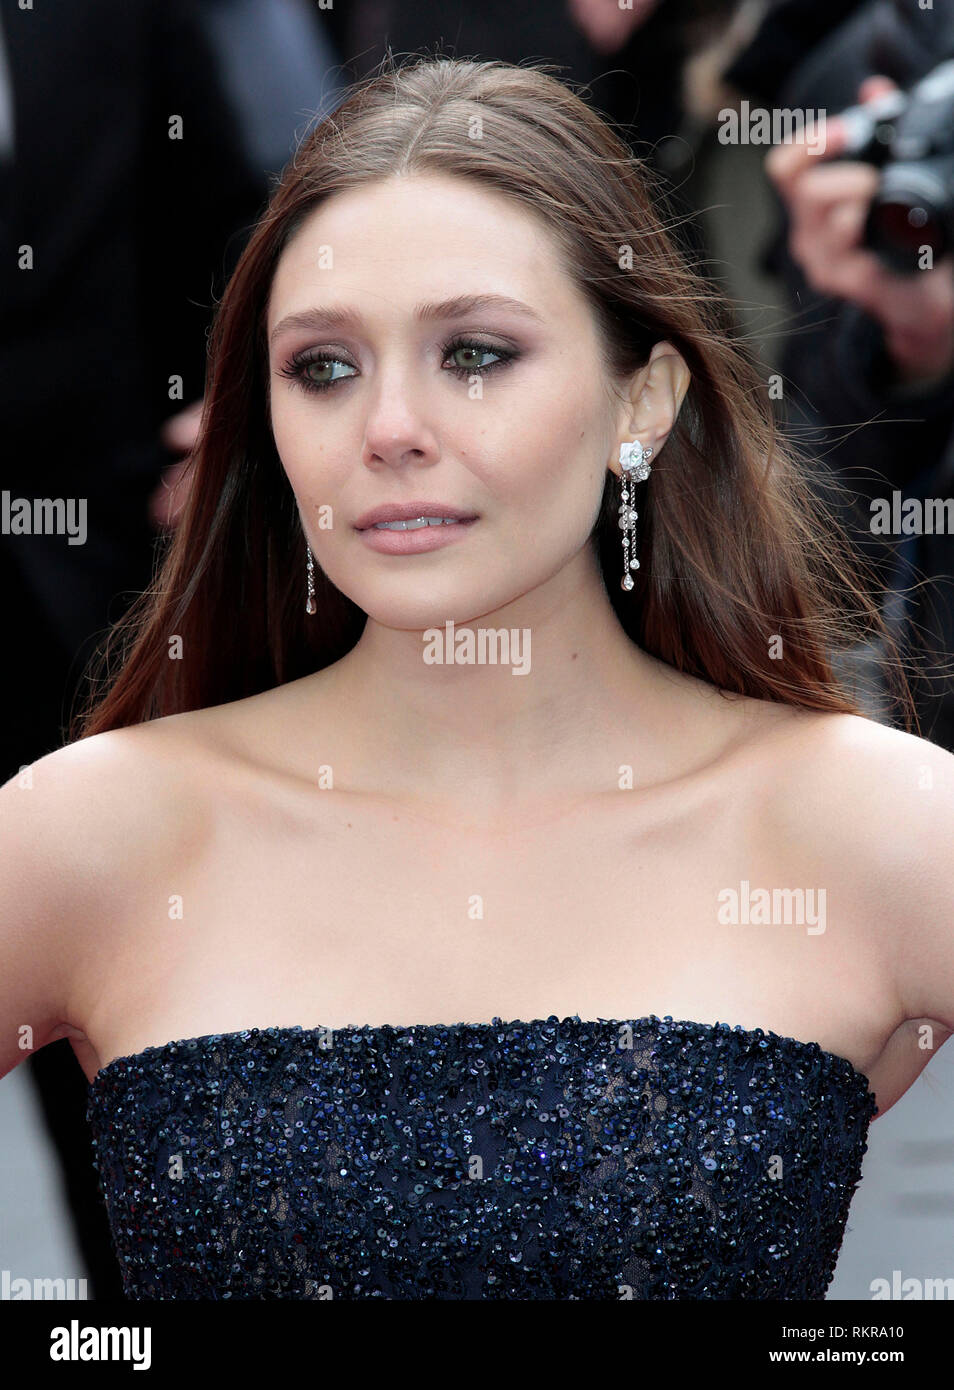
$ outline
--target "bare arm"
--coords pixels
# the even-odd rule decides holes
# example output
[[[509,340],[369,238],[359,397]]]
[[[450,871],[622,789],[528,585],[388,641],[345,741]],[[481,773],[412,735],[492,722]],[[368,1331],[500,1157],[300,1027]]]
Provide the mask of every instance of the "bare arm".
[[[821,883],[838,882],[840,898],[865,929],[858,949],[868,946],[883,959],[905,1019],[933,1027],[934,1038],[926,1046],[939,1046],[954,1030],[954,757],[938,745],[861,717],[834,715],[813,730],[785,765],[791,769],[776,803],[778,810],[777,838],[800,847]]]
[[[70,956],[66,926],[87,908],[87,880],[77,854],[78,841],[70,826],[78,811],[71,772],[54,753],[29,765],[0,789],[0,1076],[5,1075],[32,1052],[68,1033]]]
[[[925,1035],[918,1044],[931,1051],[954,1032],[954,755],[924,740],[906,738],[895,759],[886,769],[881,821],[874,831],[881,837],[894,838],[896,846],[890,854],[885,885],[886,908],[894,918],[899,989],[909,1018],[930,1026],[933,1037]]]
[[[64,1036],[84,1037],[84,1005],[94,993],[108,931],[130,911],[131,896],[150,865],[187,831],[188,803],[178,786],[181,760],[170,756],[167,733],[149,725],[104,733],[78,742],[35,761],[0,788],[0,1078],[32,1052]]]

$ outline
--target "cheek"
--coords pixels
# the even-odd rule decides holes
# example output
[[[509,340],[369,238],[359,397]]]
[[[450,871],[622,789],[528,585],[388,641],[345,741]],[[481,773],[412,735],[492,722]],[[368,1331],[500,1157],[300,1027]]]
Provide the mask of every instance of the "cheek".
[[[552,397],[524,419],[518,430],[510,456],[515,470],[515,489],[545,501],[548,496],[563,506],[572,501],[582,506],[604,472],[605,428],[601,405],[577,392],[567,391]]]
[[[284,402],[271,411],[271,428],[275,447],[290,484],[301,500],[320,485],[322,448],[314,431],[309,429],[304,416],[289,403]]]
[[[605,431],[604,403],[590,392],[583,392],[562,373],[550,371],[529,383],[505,421],[493,417],[493,444],[488,431],[481,431],[462,447],[468,451],[473,442],[473,467],[481,457],[487,460],[485,479],[496,491],[515,500],[525,495],[541,497],[541,490],[555,485],[561,493],[566,487],[590,490],[594,472],[601,472],[602,448],[597,442]]]

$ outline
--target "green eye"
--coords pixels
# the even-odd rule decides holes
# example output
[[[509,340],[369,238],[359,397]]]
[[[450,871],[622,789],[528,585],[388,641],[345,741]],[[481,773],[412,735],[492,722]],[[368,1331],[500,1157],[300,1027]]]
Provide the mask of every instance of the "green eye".
[[[343,360],[320,354],[308,356],[295,354],[279,371],[279,375],[284,376],[307,392],[315,392],[329,389],[338,381],[356,373],[357,369]],[[347,369],[342,372],[336,369]]]
[[[498,360],[485,364],[472,361],[466,365],[457,362],[451,368],[458,377],[466,379],[474,375],[485,376],[506,366],[517,359],[519,355],[515,350],[502,348],[483,343],[457,338],[445,347],[445,357],[455,358],[460,354],[472,354],[478,358],[490,355]]]
[[[484,355],[497,356],[495,350],[471,344],[464,344],[451,350],[450,356],[457,358],[459,354],[470,354],[479,358]],[[460,370],[468,372],[480,372],[486,369],[484,365],[478,362],[462,362],[458,360],[457,365]]]
[[[278,372],[308,393],[314,393],[330,389],[340,381],[351,378],[358,374],[357,368],[342,359],[318,353],[310,355],[295,355]],[[465,380],[475,375],[485,376],[508,365],[520,355],[515,350],[496,347],[486,344],[459,339],[446,345],[443,351],[443,360],[469,354],[471,359],[468,363],[452,362],[451,369],[457,377]],[[479,360],[487,356],[498,359],[488,363]]]
[[[316,358],[306,363],[304,368],[306,380],[318,385],[325,385],[340,378],[343,374],[333,369],[331,376],[324,375],[328,369],[346,368],[350,371],[354,370],[348,364],[336,359],[326,358]],[[313,373],[311,368],[316,368],[317,372]]]

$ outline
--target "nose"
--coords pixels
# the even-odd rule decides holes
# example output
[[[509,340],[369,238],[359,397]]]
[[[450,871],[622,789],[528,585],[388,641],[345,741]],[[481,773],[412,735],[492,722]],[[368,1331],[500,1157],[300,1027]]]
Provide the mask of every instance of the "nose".
[[[383,365],[370,393],[364,436],[363,461],[370,465],[385,465],[393,467],[437,462],[440,456],[439,441],[429,422],[422,387],[412,382],[410,368],[395,362]]]

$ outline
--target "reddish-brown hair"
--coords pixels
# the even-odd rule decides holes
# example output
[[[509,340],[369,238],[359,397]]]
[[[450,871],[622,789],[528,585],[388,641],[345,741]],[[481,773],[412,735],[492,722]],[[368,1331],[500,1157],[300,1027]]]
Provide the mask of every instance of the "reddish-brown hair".
[[[361,633],[366,615],[316,568],[317,614],[304,612],[305,542],[295,498],[276,452],[268,417],[267,301],[278,258],[306,215],[336,193],[398,174],[433,173],[469,180],[503,195],[544,222],[597,317],[608,379],[621,380],[644,364],[654,343],[668,340],[682,355],[693,377],[682,410],[640,499],[639,568],[632,593],[620,592],[619,479],[609,471],[594,539],[611,602],[625,631],[647,652],[726,691],[825,711],[863,713],[836,675],[838,656],[873,631],[886,637],[876,606],[838,526],[808,485],[803,467],[776,427],[763,375],[732,332],[730,318],[715,288],[687,266],[664,229],[647,171],[609,124],[542,66],[430,57],[401,65],[389,58],[304,140],[276,186],[217,307],[210,343],[207,388],[189,498],[152,583],[113,632],[99,657],[106,672],[119,639],[123,661],[90,694],[70,733],[74,738],[255,694],[329,665],[351,650]],[[894,668],[907,727],[916,718],[900,666]],[[170,659],[169,643],[181,637],[183,659]]]

